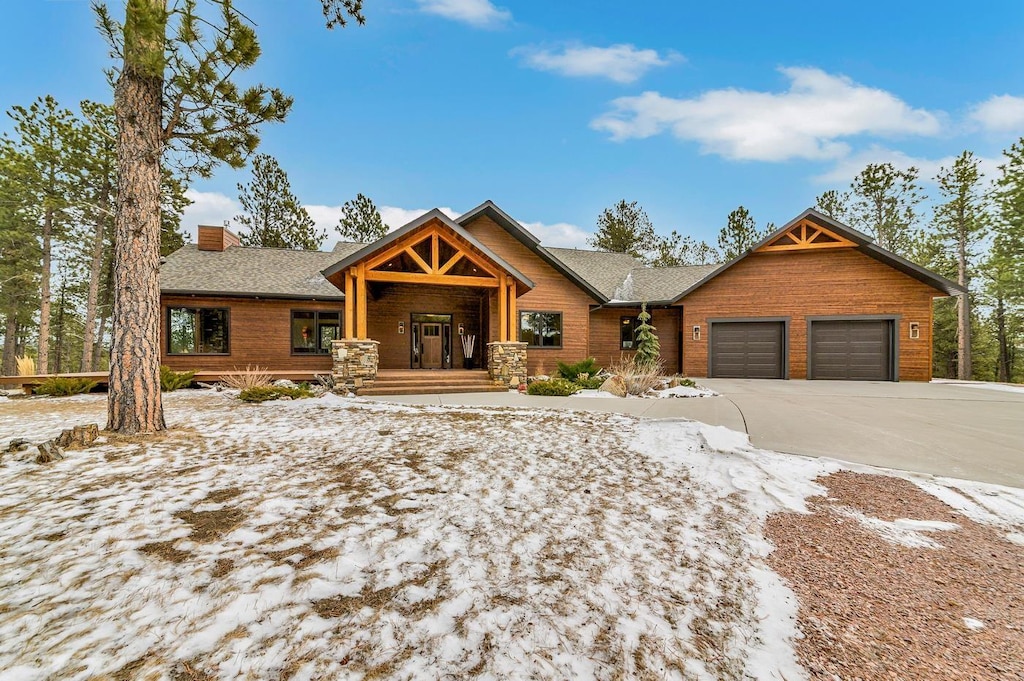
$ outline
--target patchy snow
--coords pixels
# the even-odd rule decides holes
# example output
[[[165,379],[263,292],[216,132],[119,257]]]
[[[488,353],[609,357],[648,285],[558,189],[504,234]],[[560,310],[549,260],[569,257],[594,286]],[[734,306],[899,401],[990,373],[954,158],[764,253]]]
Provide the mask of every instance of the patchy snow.
[[[583,389],[571,396],[575,397],[604,399],[611,398],[616,398],[616,396],[608,392],[597,389]]]
[[[986,626],[985,622],[974,618],[967,617],[963,617],[963,620],[965,627],[972,631],[978,631],[983,630]]]
[[[651,396],[657,398],[682,398],[709,397],[718,396],[717,392],[698,386],[693,387],[681,385],[661,390],[656,390],[651,393]]]
[[[883,539],[894,544],[915,548],[943,549],[942,544],[926,534],[926,532],[948,531],[958,529],[959,525],[951,522],[904,519],[897,519],[893,521],[887,521],[867,515],[855,509],[845,506],[837,505],[829,508],[837,514],[854,519],[863,527],[873,532]]]
[[[762,535],[763,521],[776,510],[806,511],[805,499],[825,491],[814,479],[843,468],[842,463],[757,450],[742,433],[685,420],[642,421],[619,415],[546,410],[406,406],[339,397],[245,405],[226,392],[179,391],[164,398],[171,431],[147,441],[111,439],[45,467],[4,457],[0,469],[0,677],[15,679],[168,676],[228,678],[585,678],[806,679],[794,655],[796,597],[763,560],[772,548]],[[104,421],[104,395],[57,400],[12,400],[0,404],[0,448],[12,437],[44,439],[73,424]],[[1011,530],[1024,506],[1016,491],[924,477],[917,483],[957,494],[963,507]],[[902,531],[918,533],[952,530],[935,522],[897,521]]]
[[[1014,393],[1024,394],[1024,385],[1009,384],[989,382],[963,381],[952,379],[932,379],[931,383],[937,383],[955,385],[962,387]]]

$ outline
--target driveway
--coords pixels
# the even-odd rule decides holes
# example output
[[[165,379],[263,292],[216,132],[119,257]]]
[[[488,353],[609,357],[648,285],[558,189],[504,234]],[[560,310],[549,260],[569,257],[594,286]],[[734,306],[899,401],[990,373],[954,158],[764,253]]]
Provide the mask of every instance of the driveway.
[[[1024,488],[1024,392],[997,391],[959,383],[914,383],[700,379],[700,383],[722,394],[714,398],[643,400],[533,397],[503,393],[391,397],[381,399],[418,403],[511,406],[540,406],[626,413],[649,418],[688,418],[747,432],[755,446],[780,452],[834,458],[852,462]]]

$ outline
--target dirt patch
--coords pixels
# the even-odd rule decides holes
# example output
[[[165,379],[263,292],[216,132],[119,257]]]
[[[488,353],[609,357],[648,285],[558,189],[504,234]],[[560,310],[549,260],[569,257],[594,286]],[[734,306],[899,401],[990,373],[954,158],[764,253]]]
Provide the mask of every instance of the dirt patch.
[[[778,514],[768,519],[765,532],[777,548],[769,557],[769,564],[786,579],[799,597],[798,623],[805,637],[798,642],[797,654],[813,679],[853,678],[964,679],[1024,678],[1024,582],[1020,568],[1024,563],[1024,548],[1006,540],[995,530],[973,522],[903,478],[839,473],[818,479],[828,490],[828,498],[817,497],[809,501],[810,514]],[[900,518],[958,523],[959,529],[928,533],[942,548],[909,548],[886,540],[833,508],[840,505],[886,521]],[[983,628],[971,630],[964,618],[983,622]]]
[[[222,503],[238,496],[241,494],[241,490],[234,487],[230,487],[214,491],[209,493],[203,501],[205,503]]]
[[[245,513],[235,508],[227,507],[219,510],[195,512],[191,510],[178,512],[173,515],[192,526],[192,530],[188,538],[193,541],[201,543],[211,542],[236,529],[245,520]]]
[[[139,547],[139,551],[148,555],[153,555],[173,563],[185,563],[194,556],[190,553],[173,547],[177,540],[166,541],[149,543]]]

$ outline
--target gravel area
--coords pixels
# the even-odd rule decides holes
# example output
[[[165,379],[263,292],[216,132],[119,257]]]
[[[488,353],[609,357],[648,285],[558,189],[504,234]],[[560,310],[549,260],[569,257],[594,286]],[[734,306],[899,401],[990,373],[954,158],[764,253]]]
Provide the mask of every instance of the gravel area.
[[[805,637],[797,645],[797,655],[812,679],[1024,679],[1024,546],[1008,541],[996,528],[977,524],[905,479],[840,472],[818,479],[829,494],[808,500],[809,514],[782,513],[768,518],[765,535],[777,547],[767,561],[789,584],[799,598],[798,625]]]

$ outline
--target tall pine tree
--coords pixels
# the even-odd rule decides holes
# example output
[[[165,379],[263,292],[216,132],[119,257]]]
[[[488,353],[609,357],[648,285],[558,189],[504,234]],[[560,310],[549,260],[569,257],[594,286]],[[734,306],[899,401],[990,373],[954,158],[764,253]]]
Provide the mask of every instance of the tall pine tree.
[[[597,220],[597,228],[594,237],[588,240],[589,244],[600,250],[630,254],[634,257],[646,261],[657,246],[658,240],[649,217],[636,201],[628,202],[621,200],[612,207],[602,211]]]
[[[254,157],[251,181],[247,185],[239,184],[239,201],[244,212],[234,219],[249,230],[240,233],[241,243],[246,246],[307,250],[318,250],[326,237],[326,232],[317,229],[315,223],[293,193],[286,173],[271,155],[259,154]]]
[[[1024,137],[1004,151],[1005,162],[1001,165],[994,194],[995,216],[992,230],[994,234],[991,252],[983,267],[986,280],[986,292],[993,309],[993,321],[996,328],[997,356],[997,381],[1012,381],[1024,379],[1024,369],[1017,364],[1019,345],[1024,343],[1024,258]]]
[[[383,237],[390,231],[390,227],[384,223],[375,203],[368,197],[359,193],[355,199],[346,202],[342,207],[342,212],[336,229],[342,238],[347,241],[365,243],[371,243]]]
[[[721,229],[718,238],[718,245],[723,258],[727,262],[738,257],[755,245],[766,235],[758,229],[755,221],[746,208],[741,205],[727,216],[727,225]]]
[[[923,199],[917,180],[918,170],[912,167],[906,170],[898,170],[890,163],[868,164],[853,181],[846,213],[849,225],[872,235],[879,246],[900,255],[907,255],[911,249],[915,226],[919,220],[918,206]]]

